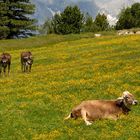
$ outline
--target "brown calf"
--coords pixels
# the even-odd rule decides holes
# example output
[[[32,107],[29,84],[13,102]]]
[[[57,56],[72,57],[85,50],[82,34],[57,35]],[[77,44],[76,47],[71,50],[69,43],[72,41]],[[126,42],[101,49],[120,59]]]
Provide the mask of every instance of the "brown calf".
[[[1,53],[0,60],[0,76],[2,72],[2,68],[5,76],[6,74],[6,69],[8,65],[8,76],[10,74],[10,70],[11,60],[11,55],[8,53],[3,53],[2,55]]]
[[[128,113],[131,109],[131,105],[136,105],[138,103],[137,100],[135,100],[132,94],[127,91],[124,91],[122,97],[121,97],[115,100],[94,100],[84,101],[79,105],[74,108],[69,116],[66,118],[64,119],[72,118],[77,119],[75,118],[81,117],[83,118],[86,124],[87,125],[91,125],[93,120],[102,119],[104,118],[116,120],[121,114],[128,114]]]
[[[21,68],[22,72],[31,72],[31,68],[33,63],[33,59],[32,54],[31,52],[22,52],[21,55]]]

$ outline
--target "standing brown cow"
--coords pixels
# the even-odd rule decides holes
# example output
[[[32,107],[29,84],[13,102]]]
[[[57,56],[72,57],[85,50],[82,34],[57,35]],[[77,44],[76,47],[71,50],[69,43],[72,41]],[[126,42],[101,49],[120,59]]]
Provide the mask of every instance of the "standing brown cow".
[[[1,53],[0,60],[0,76],[2,72],[2,68],[5,76],[6,74],[6,69],[8,65],[8,76],[10,74],[10,70],[11,60],[11,55],[8,53],[3,53],[2,55]]]
[[[22,72],[31,72],[31,68],[33,63],[33,59],[32,54],[29,50],[29,52],[22,52],[21,55],[21,68]]]

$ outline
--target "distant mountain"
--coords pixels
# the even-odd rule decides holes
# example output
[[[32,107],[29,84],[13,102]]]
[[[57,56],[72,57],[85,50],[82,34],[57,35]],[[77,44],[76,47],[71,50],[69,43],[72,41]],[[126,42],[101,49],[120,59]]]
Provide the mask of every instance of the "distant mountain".
[[[86,13],[88,12],[91,16],[95,17],[95,16],[97,13],[99,9],[97,5],[96,5],[94,1],[88,1],[84,0],[80,1],[76,0],[32,0],[32,4],[33,2],[36,6],[36,11],[34,15],[32,16],[37,19],[38,19],[39,24],[43,24],[46,19],[51,17],[56,13],[62,12],[66,7],[66,6],[71,5],[78,5],[78,6],[81,10],[82,12]]]
[[[133,3],[140,2],[140,0],[93,0],[95,1],[97,6],[99,7],[99,11],[97,12],[101,13],[105,13],[107,16],[108,20],[110,24],[110,25],[114,25],[117,21],[118,20],[118,16],[120,12],[122,9],[132,5]]]
[[[51,18],[55,13],[59,13],[63,11],[66,7],[66,6],[71,5],[78,5],[82,12],[86,13],[88,12],[92,17],[93,15],[94,19],[98,12],[103,13],[105,13],[107,16],[110,23],[110,24],[114,24],[117,20],[117,16],[122,8],[128,6],[129,6],[136,2],[140,2],[140,0],[32,0],[30,1],[36,5],[36,11],[34,15],[32,16],[37,19],[39,24],[43,24],[46,20],[47,18]]]
[[[90,15],[94,17],[96,16],[98,11],[99,11],[99,8],[94,1],[88,1],[84,0],[86,1],[82,0],[84,1],[80,1],[74,4],[78,5],[78,6],[81,10],[82,12],[87,13],[88,11],[89,15]]]
[[[95,0],[95,1],[98,6],[100,10],[101,11],[105,11],[113,16],[115,16],[116,17],[119,13],[122,8],[130,6],[134,3],[136,2],[140,2],[140,0]]]

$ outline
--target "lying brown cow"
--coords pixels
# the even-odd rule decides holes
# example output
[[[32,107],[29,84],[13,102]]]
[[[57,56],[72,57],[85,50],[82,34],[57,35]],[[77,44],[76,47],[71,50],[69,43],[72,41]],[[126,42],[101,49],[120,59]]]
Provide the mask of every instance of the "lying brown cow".
[[[21,55],[21,68],[22,72],[31,72],[31,68],[33,63],[33,59],[32,54],[31,52],[22,52]]]
[[[70,115],[66,118],[64,119],[72,118],[77,119],[75,118],[81,117],[83,118],[87,126],[93,124],[90,122],[98,119],[102,119],[104,118],[116,120],[119,116],[119,115],[124,114],[128,114],[128,113],[131,109],[131,105],[136,105],[138,103],[137,100],[135,100],[132,94],[127,91],[125,91],[124,93],[123,91],[123,96],[115,100],[94,100],[84,101],[79,105],[73,109]]]
[[[0,60],[0,76],[2,72],[2,68],[5,76],[6,74],[6,69],[8,66],[8,76],[10,72],[11,59],[11,55],[8,53],[3,53],[2,55],[1,53]]]

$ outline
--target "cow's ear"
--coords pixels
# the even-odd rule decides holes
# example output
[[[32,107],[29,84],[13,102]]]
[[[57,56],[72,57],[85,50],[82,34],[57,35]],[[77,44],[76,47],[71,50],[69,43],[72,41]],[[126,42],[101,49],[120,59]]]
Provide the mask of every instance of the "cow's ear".
[[[123,99],[117,99],[116,101],[116,105],[120,107],[121,107],[123,103]]]
[[[123,94],[123,98],[129,97],[127,96],[130,94],[128,91],[124,91]]]

